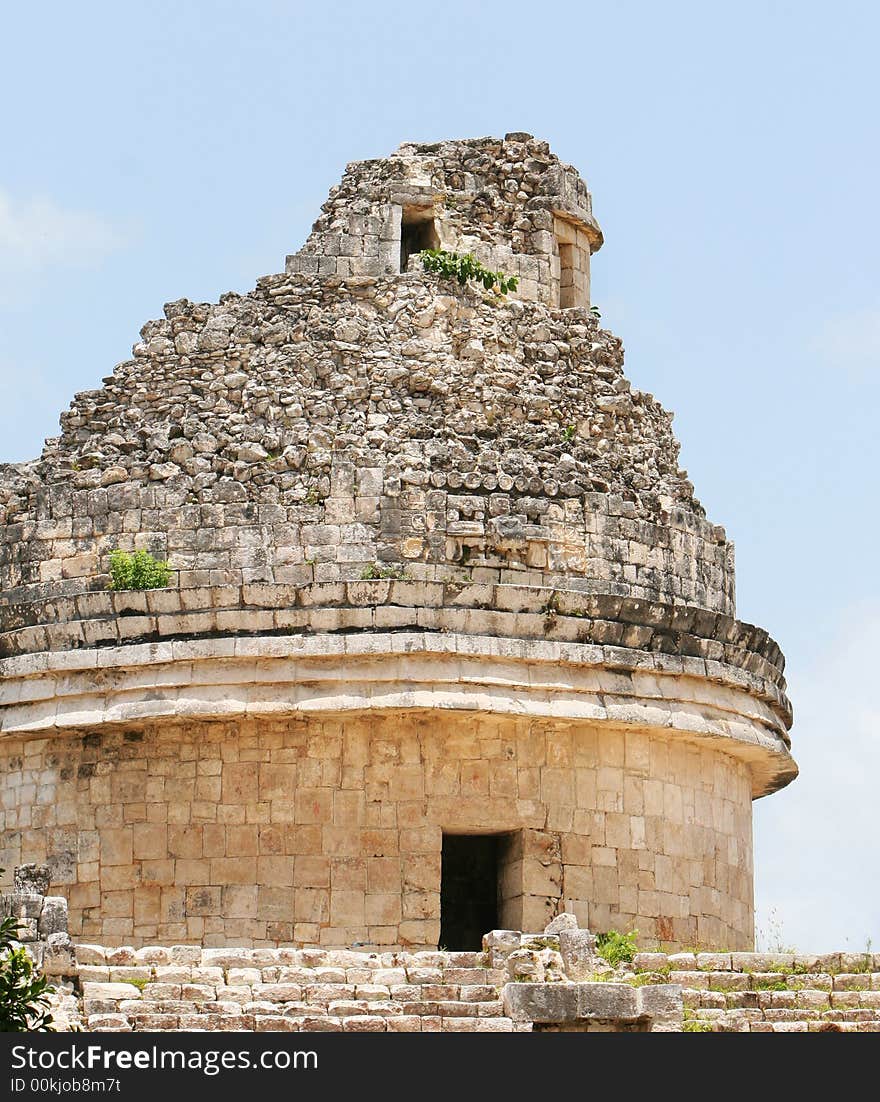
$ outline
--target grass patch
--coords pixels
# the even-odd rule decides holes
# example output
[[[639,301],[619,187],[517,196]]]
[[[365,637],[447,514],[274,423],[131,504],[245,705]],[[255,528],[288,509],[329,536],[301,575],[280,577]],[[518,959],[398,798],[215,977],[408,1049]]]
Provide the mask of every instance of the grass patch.
[[[624,962],[632,962],[637,951],[636,939],[638,935],[637,930],[624,933],[614,930],[600,933],[596,936],[597,953],[614,968]]]
[[[134,978],[120,981],[129,984],[141,991],[151,982],[151,978]]]

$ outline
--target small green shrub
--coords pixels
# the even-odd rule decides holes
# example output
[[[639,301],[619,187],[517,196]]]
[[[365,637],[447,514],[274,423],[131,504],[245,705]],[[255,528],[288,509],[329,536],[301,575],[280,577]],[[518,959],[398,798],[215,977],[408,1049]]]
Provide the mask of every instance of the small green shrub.
[[[631,962],[637,951],[636,939],[638,934],[637,930],[625,933],[613,930],[597,934],[597,951],[599,955],[614,967],[624,962]]]
[[[402,566],[392,564],[383,566],[377,563],[366,566],[361,575],[362,580],[407,580],[407,576],[405,570]]]
[[[167,562],[157,560],[148,551],[140,550],[131,553],[116,549],[110,555],[111,590],[142,590],[164,588],[169,584],[170,570]]]
[[[713,1028],[710,1022],[694,1020],[690,1020],[683,1023],[683,1032],[712,1032]]]
[[[481,283],[486,290],[496,290],[501,296],[517,289],[518,277],[487,269],[470,253],[462,255],[441,249],[427,249],[419,254],[425,270],[439,275],[443,278],[454,279],[462,286],[471,280]]]
[[[16,943],[20,925],[14,917],[6,917],[0,923],[0,1032],[54,1032],[52,1015],[49,1011],[50,1000],[49,996],[54,990],[46,978],[38,973],[26,949]]]

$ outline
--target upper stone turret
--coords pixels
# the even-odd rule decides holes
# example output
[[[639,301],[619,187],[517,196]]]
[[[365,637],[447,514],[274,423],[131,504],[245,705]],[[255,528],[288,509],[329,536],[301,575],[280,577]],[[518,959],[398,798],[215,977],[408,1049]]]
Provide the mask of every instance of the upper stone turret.
[[[473,253],[485,266],[519,276],[518,298],[563,307],[590,306],[590,257],[604,240],[593,215],[590,194],[575,169],[558,161],[546,144],[527,134],[511,133],[503,140],[491,138],[424,144],[404,143],[391,158],[349,164],[340,185],[333,189],[305,247],[287,261],[288,274],[384,276],[420,269],[416,254],[426,247]]]

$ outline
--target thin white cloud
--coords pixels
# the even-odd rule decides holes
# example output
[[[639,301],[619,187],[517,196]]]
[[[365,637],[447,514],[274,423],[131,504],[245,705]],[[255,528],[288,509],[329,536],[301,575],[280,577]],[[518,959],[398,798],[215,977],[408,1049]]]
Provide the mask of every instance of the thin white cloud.
[[[839,375],[856,383],[875,382],[880,381],[880,306],[855,311],[828,319],[819,331],[814,343],[815,350],[825,364]]]
[[[16,199],[0,188],[0,303],[17,301],[28,294],[48,272],[61,268],[68,269],[93,267],[127,243],[126,234],[111,222],[91,212],[66,209],[47,196]]]
[[[880,703],[876,691],[876,640],[880,634],[880,607],[861,606],[851,610],[835,631],[829,631],[812,667],[801,670],[790,688],[796,711],[792,745],[802,773],[789,788],[756,803],[757,925],[767,933],[778,920],[784,940],[803,951],[863,951],[868,938],[880,950],[880,856],[877,845],[877,779],[880,775]]]

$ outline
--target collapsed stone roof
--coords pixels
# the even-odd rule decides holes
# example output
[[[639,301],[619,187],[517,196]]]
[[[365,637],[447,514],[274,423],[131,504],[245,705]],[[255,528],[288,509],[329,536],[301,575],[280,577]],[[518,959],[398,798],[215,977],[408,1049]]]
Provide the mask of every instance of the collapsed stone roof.
[[[440,475],[451,488],[494,478],[501,488],[565,498],[593,491],[617,493],[652,515],[679,503],[696,508],[690,483],[679,469],[670,416],[651,396],[632,390],[622,373],[622,343],[590,318],[519,301],[500,305],[473,289],[439,284],[435,276],[411,276],[390,280],[308,280],[301,277],[268,277],[251,295],[225,295],[219,305],[168,304],[166,320],[146,323],[132,360],[119,365],[101,390],[80,393],[62,420],[63,435],[48,444],[32,471],[42,481],[69,480],[80,489],[126,482],[169,482],[203,499],[227,478],[241,483],[255,499],[301,501],[313,490],[326,497],[332,456],[343,454],[357,462]]]

